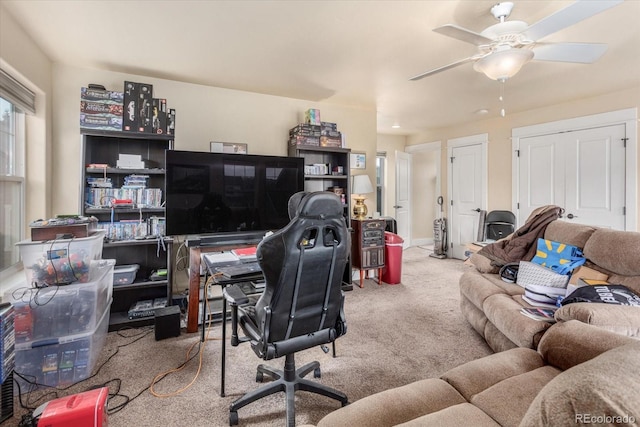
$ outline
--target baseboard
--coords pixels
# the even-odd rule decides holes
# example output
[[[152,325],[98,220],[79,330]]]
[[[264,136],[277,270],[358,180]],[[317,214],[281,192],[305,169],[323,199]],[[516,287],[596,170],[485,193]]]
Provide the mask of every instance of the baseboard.
[[[410,246],[424,246],[433,245],[434,243],[434,239],[432,238],[424,238],[420,239],[412,239],[411,243],[413,244]]]

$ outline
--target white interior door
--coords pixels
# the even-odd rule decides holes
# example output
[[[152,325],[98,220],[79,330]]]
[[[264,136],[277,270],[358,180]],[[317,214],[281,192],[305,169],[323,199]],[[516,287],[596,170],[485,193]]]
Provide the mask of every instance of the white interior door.
[[[411,201],[410,197],[411,191],[410,185],[411,169],[411,156],[409,153],[396,151],[396,199],[394,207],[397,230],[397,234],[404,240],[404,249],[411,244],[410,240],[411,232]]]
[[[625,226],[625,182],[626,178],[625,163],[625,126],[622,124],[547,135],[524,138],[520,139],[519,178],[520,186],[519,190],[520,198],[519,224],[523,224],[532,211],[538,207],[550,204],[558,205],[565,209],[564,219],[569,221],[624,230]]]
[[[479,211],[486,207],[486,146],[487,136],[484,134],[476,136],[449,141],[450,168],[449,181],[450,210],[449,219],[449,247],[448,256],[454,258],[465,259],[466,244],[477,240],[479,220]]]

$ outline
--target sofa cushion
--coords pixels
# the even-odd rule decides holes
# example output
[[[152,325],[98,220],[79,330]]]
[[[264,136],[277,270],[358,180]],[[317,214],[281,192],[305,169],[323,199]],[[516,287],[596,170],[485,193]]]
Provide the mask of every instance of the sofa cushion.
[[[520,295],[524,292],[523,288],[515,284],[502,281],[498,275],[492,274],[483,274],[475,270],[467,270],[461,277],[459,282],[461,294],[465,296],[475,305],[481,309],[486,298],[492,295],[501,294],[516,295]]]
[[[584,363],[567,370],[548,383],[535,398],[522,420],[521,427],[586,424],[635,425],[640,419],[640,345],[640,341],[612,349]]]
[[[574,223],[561,220],[557,220],[550,223],[545,230],[544,238],[550,240],[567,244],[573,245],[579,248],[584,248],[587,242],[590,238],[597,228],[592,226]]]
[[[640,262],[638,262],[638,255],[640,252],[640,233],[636,232],[612,230],[610,229],[598,229],[590,238],[584,248],[584,255],[594,263],[603,268],[611,272],[627,276],[640,276]]]
[[[488,320],[499,330],[519,347],[536,348],[542,335],[551,325],[547,322],[543,322],[532,319],[521,314],[520,311],[523,306],[519,301],[522,301],[519,295],[514,297],[504,294],[497,294],[491,296],[486,299],[483,305],[484,312]]]
[[[464,315],[467,320],[471,325],[481,336],[485,336],[485,330],[488,321],[483,311],[472,303],[465,295],[461,295],[460,303],[460,307],[461,311]]]
[[[503,352],[497,353],[465,363],[444,373],[441,378],[454,387],[465,399],[469,400],[475,395],[491,387],[501,381],[539,368],[544,365],[543,359],[535,350],[524,348],[516,348]]]
[[[500,352],[508,350],[513,348],[517,348],[516,344],[510,340],[500,331],[491,323],[487,321],[485,328],[484,335],[485,339],[490,347],[494,352]]]
[[[443,380],[431,378],[414,382],[403,386],[383,391],[363,398],[325,416],[316,426],[320,427],[349,426],[376,427],[393,426],[440,410],[444,408],[466,402],[464,398],[450,385]]]
[[[562,371],[548,365],[504,380],[471,398],[470,402],[503,426],[517,426],[520,422],[538,393],[544,386]]]
[[[447,426],[462,426],[464,425],[478,427],[488,427],[501,426],[498,423],[482,411],[470,403],[464,403],[445,408],[437,412],[423,416],[399,425],[395,427],[415,427],[432,426],[436,427]]]

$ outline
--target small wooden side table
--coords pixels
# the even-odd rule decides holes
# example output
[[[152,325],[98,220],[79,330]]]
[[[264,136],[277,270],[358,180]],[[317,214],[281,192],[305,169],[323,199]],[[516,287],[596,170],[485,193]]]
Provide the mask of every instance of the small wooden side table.
[[[359,286],[363,288],[364,271],[370,269],[378,269],[378,284],[381,284],[382,270],[385,264],[385,235],[384,235],[386,223],[384,219],[351,219],[352,234],[352,246],[351,251],[352,267],[360,269],[360,281]]]

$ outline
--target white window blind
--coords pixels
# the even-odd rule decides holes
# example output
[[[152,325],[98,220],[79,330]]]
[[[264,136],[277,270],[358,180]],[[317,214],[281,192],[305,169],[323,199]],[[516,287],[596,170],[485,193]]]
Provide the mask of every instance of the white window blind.
[[[35,114],[35,94],[2,69],[0,69],[0,96],[9,101],[25,113]]]

